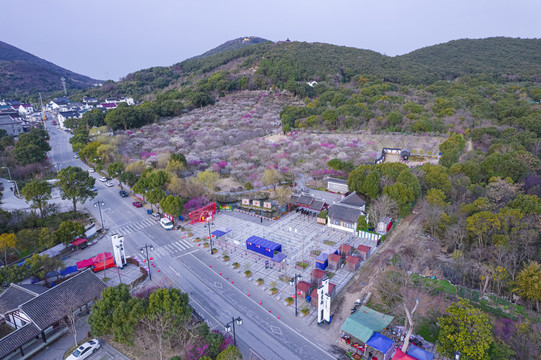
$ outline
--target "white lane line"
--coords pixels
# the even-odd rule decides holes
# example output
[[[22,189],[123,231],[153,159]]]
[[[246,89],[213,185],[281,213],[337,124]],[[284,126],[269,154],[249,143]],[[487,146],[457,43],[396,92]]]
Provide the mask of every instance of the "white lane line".
[[[312,345],[333,359],[335,359],[335,357],[329,353],[324,349],[314,343],[297,331],[287,324],[285,322],[280,324],[286,327]],[[243,297],[257,305],[256,301],[251,298],[246,296],[240,289],[234,286],[227,281],[225,282],[230,285],[230,287],[234,289],[240,293]],[[208,266],[198,258],[192,255],[192,257],[199,262],[206,268]],[[275,316],[269,313],[268,315],[275,319]],[[216,275],[216,273],[210,269],[208,269],[212,272]],[[202,282],[200,278],[197,275],[196,277]],[[220,278],[224,281],[226,279]],[[231,305],[236,308],[232,303]],[[195,273],[191,272],[195,275]]]

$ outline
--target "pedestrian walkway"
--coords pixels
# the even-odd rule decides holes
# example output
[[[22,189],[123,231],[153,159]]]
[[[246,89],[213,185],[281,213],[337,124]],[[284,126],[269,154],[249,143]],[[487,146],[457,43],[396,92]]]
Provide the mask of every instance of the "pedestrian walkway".
[[[195,248],[195,244],[186,239],[181,239],[181,240],[168,244],[155,248],[153,253],[156,258],[160,258],[168,256],[174,256],[179,254],[184,253]]]
[[[143,229],[158,224],[156,220],[152,218],[149,218],[142,221],[138,221],[131,224],[115,228],[110,231],[111,234],[126,235]]]

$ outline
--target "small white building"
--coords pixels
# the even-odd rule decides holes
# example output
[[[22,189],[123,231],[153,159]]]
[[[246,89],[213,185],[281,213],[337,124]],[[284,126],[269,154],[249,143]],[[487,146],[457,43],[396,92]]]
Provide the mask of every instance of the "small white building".
[[[31,114],[34,112],[34,108],[29,104],[22,104],[20,105],[19,106],[18,111],[21,116],[26,116]]]
[[[338,179],[330,177],[328,178],[327,179],[327,190],[334,193],[339,193],[344,194],[348,192],[347,180],[342,179]]]

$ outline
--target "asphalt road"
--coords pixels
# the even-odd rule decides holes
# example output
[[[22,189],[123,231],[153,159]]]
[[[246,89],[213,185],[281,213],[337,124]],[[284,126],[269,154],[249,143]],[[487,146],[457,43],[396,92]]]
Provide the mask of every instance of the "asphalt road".
[[[255,285],[241,278],[241,274],[235,273],[222,262],[212,257],[208,252],[181,238],[180,231],[165,231],[159,224],[151,222],[144,208],[135,208],[130,204],[134,201],[131,197],[121,198],[118,193],[119,187],[107,187],[96,179],[98,195],[95,199],[87,201],[84,205],[96,219],[100,219],[99,209],[92,205],[97,201],[103,202],[102,211],[105,227],[110,228],[110,234],[119,233],[125,236],[126,255],[138,254],[141,246],[145,244],[153,244],[155,251],[156,261],[163,274],[179,286],[181,290],[189,293],[191,305],[202,315],[212,328],[218,328],[223,331],[223,326],[234,317],[241,316],[244,324],[236,327],[237,344],[245,357],[249,359],[336,359],[344,356],[343,352],[332,345],[335,339],[327,339],[323,330],[314,325],[308,326],[301,319],[293,317],[290,309],[268,299],[261,307],[256,294],[248,296],[250,292],[257,293]],[[48,120],[48,128],[52,150],[50,154],[51,162],[61,168],[71,165],[89,169],[80,160],[75,159],[69,143],[69,135],[53,126]],[[221,272],[231,274],[228,280],[218,274]],[[96,173],[91,173],[97,179],[100,175]]]

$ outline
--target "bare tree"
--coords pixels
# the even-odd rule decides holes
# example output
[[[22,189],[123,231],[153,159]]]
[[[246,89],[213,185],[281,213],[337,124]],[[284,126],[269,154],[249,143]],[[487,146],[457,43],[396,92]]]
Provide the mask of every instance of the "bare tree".
[[[70,300],[71,299],[63,298],[58,300],[59,307],[64,316],[62,319],[62,321],[66,326],[71,334],[73,334],[75,347],[78,345],[77,334],[77,329],[76,325],[79,317],[78,307],[74,306]]]
[[[419,300],[418,297],[415,301],[415,304],[412,310],[410,311],[407,306],[405,302],[403,303],[404,311],[405,309],[406,319],[404,329],[405,332],[407,328],[407,331],[405,337],[404,343],[401,350],[404,352],[406,352],[409,345],[409,341],[412,334],[413,334],[414,326],[413,317],[416,311],[419,304]]]
[[[387,195],[381,195],[371,203],[368,213],[370,221],[376,227],[380,220],[386,217],[395,217],[398,207],[398,206],[395,200],[391,198]]]

